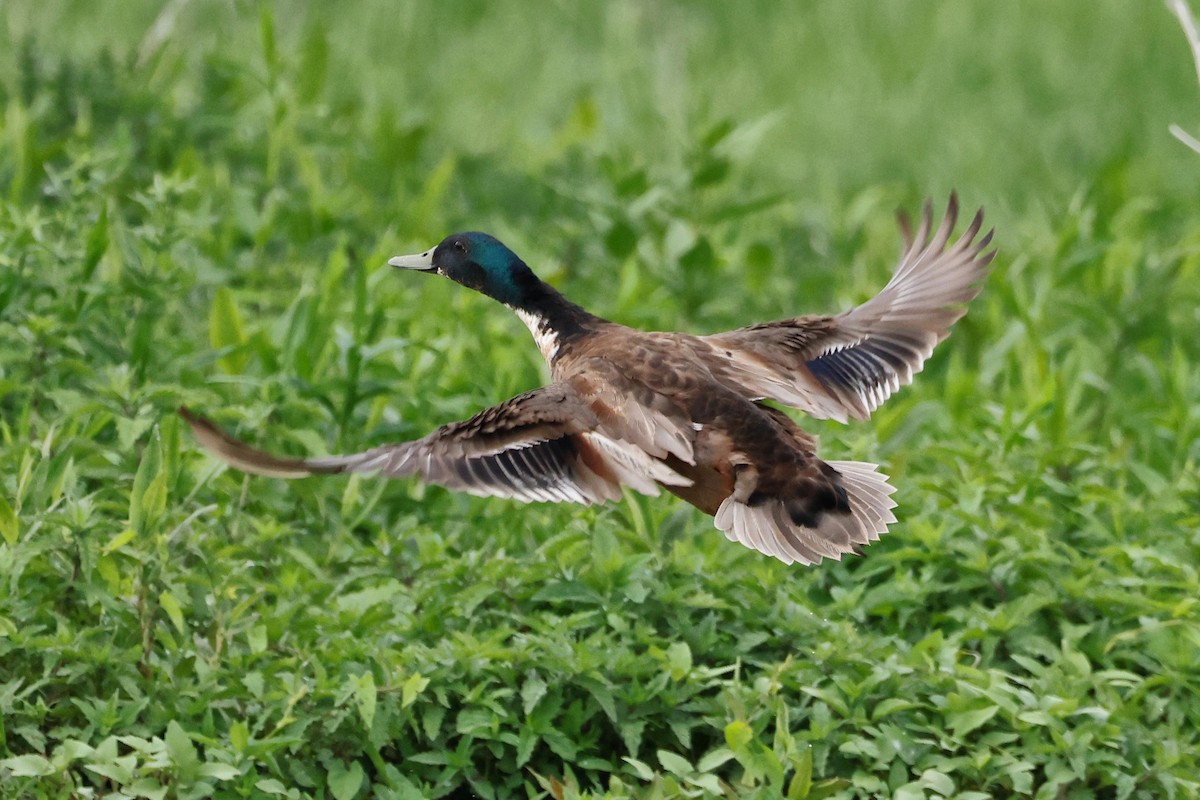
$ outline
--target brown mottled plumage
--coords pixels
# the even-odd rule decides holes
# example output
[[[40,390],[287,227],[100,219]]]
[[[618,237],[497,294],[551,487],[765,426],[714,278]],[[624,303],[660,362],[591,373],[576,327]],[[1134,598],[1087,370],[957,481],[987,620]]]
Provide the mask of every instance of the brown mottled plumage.
[[[640,331],[598,318],[566,300],[493,237],[476,233],[453,235],[427,253],[391,259],[392,266],[442,274],[509,305],[529,327],[550,368],[554,383],[518,396],[415,441],[379,447],[353,455],[303,459],[276,457],[229,437],[204,418],[180,409],[204,447],[229,463],[248,472],[288,478],[320,473],[367,472],[419,479],[475,494],[538,501],[593,503],[619,499],[622,484],[651,495],[663,487],[710,515],[728,538],[788,563],[814,563],[839,556],[877,539],[894,520],[892,488],[872,463],[824,461],[816,456],[816,440],[764,399],[786,404],[817,418],[863,419],[914,376],[977,292],[995,252],[986,252],[992,233],[980,237],[982,211],[955,243],[949,239],[959,210],[952,194],[946,216],[935,232],[929,203],[915,236],[903,214],[904,249],[895,275],[879,295],[838,316],[808,316],[758,324],[711,336]]]

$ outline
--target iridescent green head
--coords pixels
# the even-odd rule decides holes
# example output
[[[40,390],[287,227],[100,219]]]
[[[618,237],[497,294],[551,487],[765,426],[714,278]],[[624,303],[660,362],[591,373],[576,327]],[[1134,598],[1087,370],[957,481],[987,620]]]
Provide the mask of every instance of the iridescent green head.
[[[540,282],[525,263],[501,242],[488,234],[477,232],[466,232],[450,235],[434,248],[423,253],[391,258],[388,263],[394,267],[437,273],[513,307],[523,307],[530,293]]]

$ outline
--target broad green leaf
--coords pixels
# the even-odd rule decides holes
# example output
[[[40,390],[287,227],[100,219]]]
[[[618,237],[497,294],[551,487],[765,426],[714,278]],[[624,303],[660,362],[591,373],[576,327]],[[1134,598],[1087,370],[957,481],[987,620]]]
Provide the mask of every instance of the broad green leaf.
[[[789,785],[787,793],[788,800],[804,800],[809,797],[812,787],[813,759],[811,747],[806,747],[799,758],[794,761],[795,772]]]
[[[715,770],[728,761],[735,757],[731,750],[722,747],[713,750],[704,756],[697,762],[696,769],[700,772],[710,772]]]
[[[735,721],[726,725],[724,731],[725,741],[734,753],[744,752],[749,744],[754,738],[753,730],[745,722],[739,721]]]
[[[211,347],[218,350],[232,349],[236,351],[244,346],[247,340],[241,316],[232,291],[227,287],[219,287],[215,293],[209,315],[209,335]],[[230,374],[242,374],[248,361],[248,354],[244,352],[230,352],[220,358],[219,363],[223,371]]]
[[[676,680],[683,680],[692,669],[692,654],[687,642],[679,641],[671,644],[667,649],[666,654],[672,678]]]
[[[361,476],[358,474],[354,474],[346,481],[346,485],[343,491],[340,503],[343,513],[347,515],[356,509],[360,502],[362,494],[361,489]]]
[[[250,740],[249,730],[248,726],[244,720],[236,720],[230,727],[229,737],[231,746],[239,753],[245,753]]]
[[[178,722],[173,720],[168,723],[164,739],[167,748],[167,752],[173,764],[180,768],[181,772],[192,772],[196,768],[198,760],[197,750],[186,732]]]
[[[264,694],[265,682],[263,674],[256,670],[246,674],[241,678],[241,682],[254,698],[261,698]]]
[[[774,751],[768,748],[760,742],[755,742],[750,745],[753,756],[754,769],[761,771],[773,784],[779,785],[781,792],[783,788],[781,784],[785,772],[783,764]]]
[[[54,756],[56,763],[67,763],[84,758],[92,756],[95,752],[95,748],[85,742],[75,739],[66,739],[62,743],[56,750]]]
[[[1046,711],[1038,709],[1024,712],[1017,715],[1018,720],[1038,726],[1047,726],[1053,724],[1054,718]]]
[[[247,639],[247,643],[252,653],[260,654],[266,651],[269,643],[268,632],[266,626],[262,625],[255,625],[247,630],[246,635]]]
[[[117,416],[115,420],[119,445],[122,450],[133,450],[137,442],[155,423],[155,417],[151,414],[139,414],[133,417]]]
[[[185,633],[185,622],[183,612],[180,604],[173,594],[168,591],[165,591],[159,594],[159,604],[167,614],[174,627],[181,633]]]
[[[923,771],[920,777],[920,784],[924,787],[931,789],[944,797],[950,797],[955,796],[955,784],[952,778],[948,775],[940,771],[932,769]]]
[[[468,734],[486,733],[491,731],[498,720],[495,712],[486,708],[473,708],[462,709],[456,720],[456,729],[459,733]]]
[[[836,712],[843,717],[847,717],[850,715],[848,707],[844,700],[834,688],[830,687],[802,686],[801,691],[825,702]]]
[[[7,758],[0,761],[0,767],[9,770],[16,777],[34,777],[50,775],[56,771],[51,762],[41,755],[32,754]]]
[[[17,543],[19,532],[19,524],[17,516],[6,498],[0,494],[0,535],[6,543],[11,546]]]
[[[538,741],[538,737],[536,733],[526,728],[522,728],[519,734],[516,755],[516,763],[518,767],[522,767],[527,764]]]
[[[229,780],[239,777],[242,773],[238,768],[232,765],[220,762],[205,762],[200,765],[197,771],[198,776],[202,778],[211,778],[222,781]]]
[[[901,698],[886,698],[877,704],[872,710],[871,719],[877,721],[891,714],[902,710],[906,710],[917,706],[917,704],[909,700]]]
[[[105,555],[97,560],[96,565],[97,572],[104,580],[108,585],[109,591],[115,593],[119,590],[121,583],[121,576],[117,559],[110,555]]]
[[[685,779],[687,783],[701,787],[714,796],[720,796],[724,794],[721,782],[717,776],[712,774],[698,774]]]
[[[260,780],[255,783],[255,787],[261,791],[270,794],[280,796],[287,796],[288,792],[287,787],[277,779],[270,778]]]
[[[364,778],[364,772],[360,764],[356,761],[350,764],[349,769],[340,762],[335,762],[328,775],[328,784],[331,793],[336,800],[352,800],[358,792]]]
[[[851,781],[844,778],[830,778],[814,783],[811,790],[808,795],[807,800],[823,800],[851,786]]]
[[[142,458],[134,480],[130,498],[130,524],[135,533],[144,533],[162,514],[166,507],[167,495],[167,477],[163,469],[161,453],[161,439],[158,429],[155,428],[143,451]]]
[[[377,689],[372,671],[368,670],[360,675],[351,677],[356,707],[367,731],[372,728],[376,712],[377,696]]]
[[[126,790],[131,796],[148,800],[162,800],[170,787],[157,778],[147,777],[140,777],[129,784]]]
[[[947,714],[947,724],[956,737],[960,739],[985,724],[999,711],[999,707],[995,705]]]
[[[440,728],[446,713],[446,709],[439,705],[429,705],[425,707],[421,720],[422,730],[428,739],[435,741],[439,739]]]
[[[133,540],[136,534],[133,528],[127,528],[122,532],[113,537],[102,549],[102,553],[106,555],[119,549]]]
[[[404,683],[402,689],[402,707],[406,708],[414,703],[417,698],[425,689],[431,681],[417,673],[413,673]]]
[[[147,486],[142,498],[142,511],[147,523],[152,523],[158,519],[166,508],[168,477],[165,470],[160,470]]]
[[[394,579],[387,579],[377,585],[370,586],[358,591],[348,593],[338,597],[336,603],[338,609],[345,611],[356,616],[360,616],[373,606],[382,603],[387,603],[404,590],[402,584]]]
[[[521,689],[521,695],[524,713],[529,715],[540,700],[547,693],[547,686],[545,682],[536,672],[532,672],[527,677]]]
[[[138,761],[137,756],[131,755],[104,759],[99,752],[101,748],[98,747],[93,761],[84,764],[85,769],[105,777],[119,784],[124,784],[132,780]]]
[[[656,754],[660,763],[667,771],[680,777],[687,777],[693,773],[692,765],[685,759],[677,754],[664,750],[658,750]]]

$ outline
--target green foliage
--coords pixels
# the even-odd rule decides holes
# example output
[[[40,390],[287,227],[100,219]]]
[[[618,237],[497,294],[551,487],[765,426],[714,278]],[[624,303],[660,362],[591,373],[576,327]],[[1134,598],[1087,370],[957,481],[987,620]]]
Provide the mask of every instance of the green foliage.
[[[0,354],[0,623],[0,795],[19,797],[436,797],[787,798],[1188,797],[1200,793],[1200,575],[1200,227],[1194,187],[1200,161],[1165,133],[1200,103],[1183,40],[1165,10],[1049,3],[1036,20],[1005,4],[685,4],[594,3],[557,7],[530,19],[479,4],[308,4],[300,15],[265,4],[139,3],[95,13],[88,6],[15,4],[0,20]],[[538,357],[518,321],[457,286],[385,269],[386,257],[429,245],[454,228],[493,230],[570,295],[598,312],[638,326],[712,331],[755,320],[848,305],[880,288],[897,246],[891,210],[955,186],[998,225],[1001,256],[984,293],[922,376],[863,425],[812,424],[832,458],[878,458],[899,487],[901,523],[863,558],[802,571],[728,544],[703,517],[671,499],[639,497],[600,509],[518,505],[358,477],[284,483],[226,471],[201,454],[174,413],[185,403],[284,453],[343,451],[416,435],[539,383]]]

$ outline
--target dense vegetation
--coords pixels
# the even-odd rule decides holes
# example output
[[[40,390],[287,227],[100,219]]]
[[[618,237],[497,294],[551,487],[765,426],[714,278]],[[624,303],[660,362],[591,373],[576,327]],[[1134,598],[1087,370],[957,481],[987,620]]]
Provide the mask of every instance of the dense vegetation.
[[[1200,194],[1200,158],[1167,135],[1169,122],[1200,129],[1200,91],[1176,22],[1156,3],[564,3],[521,15],[485,4],[127,2],[98,5],[20,0],[0,5],[0,681],[0,794],[6,797],[572,797],[1190,798],[1200,792]],[[503,309],[450,283],[387,270],[383,261],[465,227],[493,231],[578,302],[631,325],[704,331],[859,302],[883,285],[899,243],[891,212],[956,189],[997,226],[1000,255],[984,293],[923,374],[864,425],[814,424],[830,457],[880,460],[899,488],[901,523],[862,559],[793,569],[725,541],[701,515],[668,496],[591,509],[479,500],[407,483],[341,477],[288,483],[229,472],[200,452],[173,411],[186,402],[249,438],[290,453],[344,451],[420,434],[539,383],[542,367],[524,328]]]

